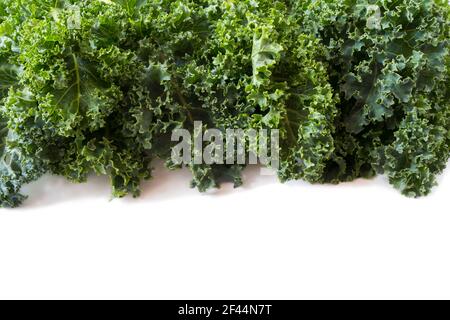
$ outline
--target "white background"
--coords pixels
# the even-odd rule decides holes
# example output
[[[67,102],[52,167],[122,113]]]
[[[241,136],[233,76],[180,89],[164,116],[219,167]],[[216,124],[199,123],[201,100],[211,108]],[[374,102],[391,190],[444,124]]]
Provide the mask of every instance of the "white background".
[[[189,173],[182,171],[170,173],[158,167],[153,180],[144,184],[143,198],[110,201],[108,182],[102,178],[94,178],[86,185],[74,185],[56,177],[47,177],[25,189],[31,196],[22,209],[0,211],[0,298],[52,299],[367,299],[450,298],[450,169],[440,179],[440,185],[431,196],[417,200],[405,198],[389,186],[384,176],[371,181],[359,181],[338,186],[314,186],[301,182],[279,184],[275,177],[260,176],[257,169],[246,170],[246,186],[235,191],[229,184],[213,194],[202,195],[188,188]]]

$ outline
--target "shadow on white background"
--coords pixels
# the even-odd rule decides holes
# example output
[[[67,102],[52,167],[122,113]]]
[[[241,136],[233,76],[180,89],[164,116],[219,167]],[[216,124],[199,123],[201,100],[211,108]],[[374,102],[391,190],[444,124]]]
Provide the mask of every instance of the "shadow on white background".
[[[245,170],[245,186],[236,190],[228,183],[219,191],[203,194],[189,188],[191,177],[187,170],[169,172],[158,163],[153,180],[144,183],[142,197],[111,200],[107,178],[92,177],[87,184],[75,185],[57,177],[46,177],[24,189],[31,196],[22,209],[0,210],[0,298],[17,299],[422,299],[450,299],[450,216],[449,211],[450,177],[448,168],[440,180],[440,184],[429,197],[418,199],[406,198],[389,185],[385,177],[336,185],[311,185],[302,181],[280,184],[275,176],[261,176],[258,167]]]
[[[199,198],[210,197],[217,198],[225,196],[231,196],[238,193],[255,192],[260,188],[268,188],[273,187],[276,194],[278,188],[298,189],[299,193],[303,191],[317,191],[326,193],[333,192],[346,192],[350,193],[355,190],[371,192],[375,189],[385,188],[384,192],[396,194],[403,198],[388,182],[386,177],[380,176],[373,179],[361,179],[336,185],[327,184],[323,185],[315,185],[302,181],[289,181],[282,186],[276,175],[261,175],[261,168],[257,166],[251,166],[245,169],[243,175],[244,185],[235,189],[232,183],[223,183],[219,189],[213,189],[206,193],[200,193],[196,190],[189,187],[192,176],[188,169],[169,171],[160,160],[154,163],[153,178],[141,183],[141,196],[137,198],[127,197],[123,199],[112,199],[110,184],[108,177],[92,175],[86,183],[79,184],[71,182],[62,177],[47,175],[23,188],[23,193],[29,197],[21,208],[29,210],[43,208],[68,202],[86,201],[95,200],[107,202],[125,202],[129,204],[136,204],[162,202],[189,197]],[[439,192],[440,186],[437,186],[429,197]],[[439,178],[439,185],[445,179],[443,174]],[[448,174],[448,168],[444,174]]]

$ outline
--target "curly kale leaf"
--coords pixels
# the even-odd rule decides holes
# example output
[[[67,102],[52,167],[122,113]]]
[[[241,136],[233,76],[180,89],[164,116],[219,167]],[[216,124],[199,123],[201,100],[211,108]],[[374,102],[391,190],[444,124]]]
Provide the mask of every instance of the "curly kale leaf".
[[[129,50],[122,37],[106,32],[127,25],[127,14],[118,6],[96,1],[80,1],[75,4],[80,8],[79,27],[68,28],[67,23],[74,11],[69,2],[58,3],[57,10],[44,2],[36,14],[22,24],[19,40],[20,55],[17,60],[23,69],[18,86],[5,99],[2,112],[8,120],[9,132],[15,136],[15,150],[11,149],[7,155],[11,159],[19,159],[24,169],[22,174],[14,173],[9,180],[18,182],[11,186],[5,182],[10,194],[16,192],[24,182],[28,181],[28,161],[40,163],[37,168],[64,176],[78,182],[84,181],[91,172],[110,175],[114,196],[139,195],[139,181],[150,176],[149,165],[151,154],[133,144],[133,137],[126,137],[121,129],[127,125],[121,121],[128,108],[123,99],[132,84],[138,82],[139,64],[133,51]],[[16,149],[20,156],[12,157]]]
[[[14,139],[10,131],[8,130],[6,121],[0,117],[0,205],[3,207],[18,207],[26,197],[19,193],[23,185],[36,180],[45,172],[44,166],[40,164],[38,159],[34,159],[23,155],[20,150],[14,144]]]
[[[346,181],[361,177],[373,176],[375,171],[388,174],[393,184],[408,196],[419,196],[428,194],[434,184],[435,178],[444,168],[449,156],[448,141],[441,137],[448,136],[448,118],[449,101],[444,98],[448,85],[448,54],[449,6],[447,2],[437,1],[399,1],[395,2],[381,1],[353,0],[345,2],[325,1],[294,4],[292,8],[294,14],[307,30],[317,35],[327,47],[330,79],[330,83],[341,96],[335,139],[336,151],[329,166],[326,180],[333,182]],[[425,149],[424,141],[430,141]],[[398,149],[404,150],[399,154]]]

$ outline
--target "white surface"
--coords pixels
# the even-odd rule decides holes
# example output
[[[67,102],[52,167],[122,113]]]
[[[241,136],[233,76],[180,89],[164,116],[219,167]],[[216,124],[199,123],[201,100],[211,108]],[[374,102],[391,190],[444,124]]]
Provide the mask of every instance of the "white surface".
[[[440,179],[440,185],[430,197],[417,200],[405,198],[392,189],[382,177],[372,181],[362,181],[336,186],[313,186],[300,182],[281,185],[272,177],[260,177],[256,168],[246,171],[247,181],[245,187],[237,190],[228,185],[214,194],[202,195],[188,188],[189,174],[183,171],[171,173],[158,168],[155,179],[145,184],[143,197],[137,200],[129,199],[109,201],[109,187],[103,178],[94,178],[86,185],[73,185],[55,177],[48,177],[26,188],[31,197],[23,208],[15,210],[0,210],[0,298],[79,299],[153,299],[291,299],[450,298],[450,169]]]

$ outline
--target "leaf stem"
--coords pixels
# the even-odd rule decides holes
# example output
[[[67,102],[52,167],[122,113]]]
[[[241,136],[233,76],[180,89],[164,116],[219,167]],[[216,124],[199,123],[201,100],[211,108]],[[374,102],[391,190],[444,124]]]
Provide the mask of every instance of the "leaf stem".
[[[177,96],[179,99],[184,108],[191,123],[194,124],[194,119],[189,109],[190,109],[189,105],[181,92],[181,90],[176,82],[173,82],[173,84],[175,88]]]
[[[77,58],[75,54],[72,54],[73,59],[74,63],[74,69],[76,77],[77,93],[77,101],[76,99],[77,105],[77,113],[79,112],[80,106],[81,88],[81,82],[79,70],[79,66]]]

